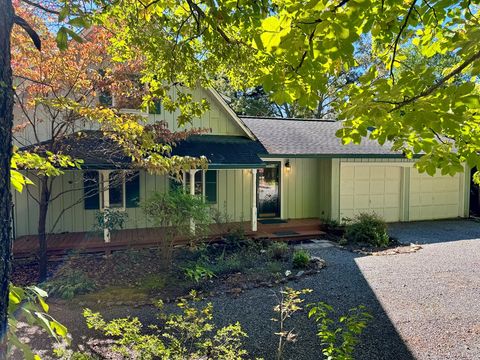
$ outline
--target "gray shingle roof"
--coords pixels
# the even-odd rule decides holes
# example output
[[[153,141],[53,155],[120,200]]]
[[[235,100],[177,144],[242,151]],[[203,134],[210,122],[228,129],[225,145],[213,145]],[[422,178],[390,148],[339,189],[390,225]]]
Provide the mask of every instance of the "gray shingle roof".
[[[374,140],[363,139],[361,144],[356,144],[342,145],[341,141],[335,134],[337,130],[341,128],[341,122],[336,121],[318,120],[290,119],[267,118],[242,117],[242,120],[245,124],[254,134],[266,149],[270,155],[327,156],[347,157],[348,156],[360,156],[403,157],[403,153],[391,151],[389,145],[381,146]]]

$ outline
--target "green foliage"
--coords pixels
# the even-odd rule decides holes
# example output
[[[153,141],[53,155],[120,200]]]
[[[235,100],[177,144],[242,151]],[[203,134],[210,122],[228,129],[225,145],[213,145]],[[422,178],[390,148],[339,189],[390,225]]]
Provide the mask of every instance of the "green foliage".
[[[164,228],[164,236],[159,240],[160,250],[163,257],[163,262],[168,269],[171,265],[173,246],[175,237],[185,237],[190,239],[190,244],[194,246],[194,241],[208,233],[211,221],[210,208],[199,196],[187,194],[181,190],[172,190],[165,193],[154,193],[146,202],[142,204],[142,208],[147,217],[157,226]],[[191,225],[192,221],[195,225],[195,232],[192,232]]]
[[[268,254],[271,259],[278,260],[284,259],[289,255],[290,251],[288,244],[284,242],[272,242],[268,248]]]
[[[354,360],[353,354],[355,347],[359,342],[359,338],[368,323],[373,318],[370,314],[366,312],[364,306],[359,306],[349,310],[347,314],[340,316],[337,321],[331,318],[334,310],[331,306],[322,302],[315,304],[309,304],[309,309],[308,317],[313,319],[317,323],[318,329],[317,335],[321,340],[321,344],[323,347],[322,353],[329,359],[334,360]]]
[[[173,109],[181,109],[180,123],[184,123],[203,110],[201,100],[189,105],[188,90],[181,88],[179,100],[169,93],[174,84],[182,83],[188,88],[210,85],[212,79],[224,76],[235,89],[251,89],[261,85],[270,100],[278,104],[288,103],[314,110],[323,94],[334,100],[332,106],[340,119],[347,120],[338,134],[345,143],[360,142],[363,137],[368,137],[397,150],[402,151],[409,157],[420,153],[419,169],[431,174],[438,168],[447,175],[462,171],[461,163],[465,161],[471,166],[479,164],[480,132],[479,122],[478,77],[480,70],[480,36],[478,30],[478,4],[457,1],[409,2],[397,0],[386,3],[370,0],[359,2],[314,2],[306,0],[268,1],[264,2],[246,1],[238,5],[235,1],[202,3],[202,6],[186,6],[180,1],[158,1],[139,12],[136,5],[123,1],[102,9],[96,20],[113,33],[110,50],[115,61],[146,59],[143,81],[150,85],[152,93]],[[334,97],[329,91],[331,80],[357,69],[359,64],[362,76],[344,82]],[[441,69],[433,69],[429,60],[439,54],[456,60],[452,63],[440,63]],[[363,65],[359,49],[366,47],[372,62]],[[422,61],[408,62],[412,44]],[[366,46],[358,46],[367,37]],[[157,79],[169,79],[167,84]]]
[[[159,318],[165,325],[161,327],[151,326],[147,335],[142,332],[143,326],[138,318],[129,318],[117,319],[107,322],[103,318],[99,313],[94,313],[87,308],[84,312],[88,327],[102,332],[106,335],[116,338],[114,350],[126,356],[131,356],[132,352],[139,358],[147,360],[153,359],[174,360],[191,359],[222,360],[236,360],[244,359],[247,354],[242,345],[242,341],[247,335],[243,332],[239,323],[233,324],[217,329],[213,322],[213,309],[210,303],[201,308],[195,306],[199,300],[193,291],[190,299],[183,299],[177,304],[181,312],[168,314],[164,311],[162,302],[158,302],[159,312]]]
[[[44,288],[53,296],[65,299],[70,299],[78,295],[87,293],[95,290],[95,284],[83,271],[71,268],[67,265],[60,270],[54,277],[43,284]]]
[[[292,262],[294,268],[303,269],[308,267],[309,265],[311,256],[309,252],[305,250],[297,250],[293,253],[293,257]]]
[[[302,309],[301,305],[304,301],[301,296],[312,292],[311,289],[294,290],[294,289],[287,287],[285,289],[281,289],[280,293],[280,297],[278,297],[278,303],[273,309],[277,316],[271,319],[278,324],[278,332],[275,333],[279,339],[277,349],[276,359],[279,360],[283,359],[284,349],[287,343],[296,341],[297,335],[292,328],[289,330],[286,328],[287,324],[287,320],[291,318],[294,314]]]
[[[390,239],[385,221],[378,215],[374,213],[360,213],[352,220],[347,223],[345,231],[345,237],[349,242],[360,243],[368,243],[374,246],[385,247],[390,244]]]
[[[210,269],[206,267],[196,264],[192,265],[192,266],[184,268],[184,273],[187,279],[188,279],[197,283],[204,280],[208,280],[214,277],[215,276],[214,272]]]
[[[112,232],[123,229],[124,225],[128,218],[128,214],[124,211],[117,210],[115,209],[111,209],[107,208],[102,211],[96,211],[95,216],[95,222],[94,227],[97,231],[102,232],[105,228]]]
[[[23,358],[27,360],[40,360],[39,356],[33,353],[28,343],[24,342],[16,335],[21,321],[26,323],[30,326],[34,326],[42,328],[52,339],[58,343],[62,341],[69,342],[67,328],[48,314],[49,307],[45,300],[48,295],[45,291],[35,286],[31,286],[23,288],[18,286],[10,285],[9,292],[8,321],[8,355],[15,348],[22,352]]]
[[[269,261],[266,265],[267,270],[271,273],[276,275],[277,274],[281,274],[282,270],[283,270],[282,263],[281,263],[278,261]]]

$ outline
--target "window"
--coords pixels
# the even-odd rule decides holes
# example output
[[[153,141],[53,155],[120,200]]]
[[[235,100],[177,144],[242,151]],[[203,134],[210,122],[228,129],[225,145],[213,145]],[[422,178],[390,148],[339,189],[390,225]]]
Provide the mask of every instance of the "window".
[[[139,172],[137,171],[132,174],[128,174],[125,179],[126,197],[126,208],[134,208],[139,206],[140,200],[140,179]]]
[[[109,208],[124,208],[124,191],[125,177],[123,171],[113,171],[108,174],[108,185],[109,195]],[[103,208],[106,205],[105,202]]]
[[[195,195],[205,195],[205,202],[213,204],[217,203],[217,170],[207,170],[205,173],[204,182],[202,181],[203,175],[203,171],[196,171],[195,176]],[[183,189],[183,183],[175,178],[170,178],[170,187],[172,190],[179,189]],[[190,173],[186,171],[185,176],[185,191],[190,192]]]
[[[84,209],[91,210],[89,209],[95,210],[99,209],[99,174],[97,171],[86,171],[83,173],[84,195]]]
[[[134,208],[139,206],[140,196],[140,185],[139,172],[111,171],[104,173],[106,176],[103,181],[100,181],[101,177],[99,171],[88,171],[84,173],[84,209],[100,209],[100,202],[102,208],[106,208],[105,200],[103,194],[104,189],[108,189],[109,201],[108,206],[111,208],[125,209],[123,208]]]

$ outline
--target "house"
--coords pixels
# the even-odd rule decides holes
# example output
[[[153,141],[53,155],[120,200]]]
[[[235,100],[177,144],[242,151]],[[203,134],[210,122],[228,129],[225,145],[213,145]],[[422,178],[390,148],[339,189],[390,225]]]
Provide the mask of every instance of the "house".
[[[390,222],[465,217],[469,215],[470,176],[468,171],[451,176],[419,174],[413,166],[413,161],[405,159],[403,155],[369,140],[364,140],[361,145],[342,145],[335,135],[341,124],[333,121],[239,117],[229,107],[221,96],[214,90],[199,89],[194,92],[196,99],[207,97],[212,108],[199,119],[194,120],[192,126],[211,129],[209,135],[194,135],[173,149],[176,155],[206,156],[210,162],[208,170],[192,170],[184,174],[184,187],[192,193],[202,195],[211,206],[226,214],[230,222],[249,222],[252,231],[257,230],[257,220],[263,218],[296,219],[330,219],[340,221],[361,212],[376,212]],[[138,229],[151,227],[139,206],[151,193],[169,191],[171,180],[167,175],[152,175],[141,170],[114,184],[112,180],[128,166],[128,159],[119,154],[111,154],[105,159],[102,139],[94,130],[81,132],[84,136],[81,144],[72,148],[72,154],[86,160],[82,170],[69,170],[54,182],[53,195],[60,194],[52,204],[48,213],[47,231],[51,233],[75,233],[88,232],[93,229],[95,213],[105,207],[114,208],[124,211],[128,214],[126,229]],[[38,187],[32,185],[27,192],[14,193],[15,237],[37,234],[38,206],[31,196],[38,196]],[[173,114],[161,110],[147,116],[153,121],[162,120],[167,122],[172,130],[180,130]],[[115,157],[114,165],[109,161]],[[24,137],[28,138],[27,129]]]

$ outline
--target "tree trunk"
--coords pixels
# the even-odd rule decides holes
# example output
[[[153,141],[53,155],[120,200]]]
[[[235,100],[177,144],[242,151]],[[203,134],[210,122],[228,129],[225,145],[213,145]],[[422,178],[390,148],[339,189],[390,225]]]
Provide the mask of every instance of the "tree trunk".
[[[50,201],[50,193],[48,181],[49,180],[47,176],[43,176],[41,179],[40,187],[41,194],[39,208],[38,228],[39,250],[38,257],[39,255],[39,281],[40,283],[46,280],[47,276],[47,266],[48,262],[47,251],[47,246],[46,223],[49,203]]]
[[[11,217],[11,207],[12,199],[10,189],[10,165],[12,153],[13,100],[12,76],[10,46],[10,35],[13,24],[13,19],[14,13],[11,0],[0,0],[0,360],[7,359],[7,331],[9,288],[9,278],[11,266],[12,240]]]

